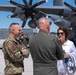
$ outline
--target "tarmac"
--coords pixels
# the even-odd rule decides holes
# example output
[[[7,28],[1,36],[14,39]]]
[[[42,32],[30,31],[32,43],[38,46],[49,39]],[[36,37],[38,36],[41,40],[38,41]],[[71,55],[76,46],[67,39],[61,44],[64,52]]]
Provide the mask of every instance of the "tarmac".
[[[24,70],[23,75],[33,75],[33,64],[32,59],[30,54],[29,57],[24,59]],[[3,54],[1,48],[0,51],[0,75],[4,75],[5,62],[4,59]]]

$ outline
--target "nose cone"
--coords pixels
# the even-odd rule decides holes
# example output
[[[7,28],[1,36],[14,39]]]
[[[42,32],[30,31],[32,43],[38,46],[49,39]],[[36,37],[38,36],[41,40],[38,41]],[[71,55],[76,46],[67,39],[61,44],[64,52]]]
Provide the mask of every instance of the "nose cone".
[[[28,22],[28,26],[32,28],[36,28],[37,26],[37,22],[35,20],[31,20]]]

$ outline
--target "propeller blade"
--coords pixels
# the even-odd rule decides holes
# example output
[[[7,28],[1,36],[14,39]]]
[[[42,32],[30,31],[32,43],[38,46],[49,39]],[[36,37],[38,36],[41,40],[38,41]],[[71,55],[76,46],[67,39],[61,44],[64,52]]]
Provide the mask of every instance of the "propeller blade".
[[[29,5],[32,5],[32,1],[34,0],[30,0],[29,3]]]
[[[16,17],[17,15],[18,17],[18,13],[14,13],[16,14],[9,16],[12,18]]]
[[[22,28],[25,26],[26,22],[27,19],[23,21]]]
[[[74,10],[76,10],[76,8],[72,6],[65,2],[64,3],[65,5],[70,8]]]
[[[10,3],[17,6],[21,8],[24,8],[24,5],[22,5],[11,0],[9,0]]]
[[[13,14],[15,15],[7,16],[11,18],[18,16],[20,16],[26,12],[22,11],[20,12]]]
[[[27,1],[25,0],[23,0],[24,4],[27,5],[28,5]]]
[[[40,5],[46,2],[46,0],[42,0],[42,1],[36,3],[31,7],[35,8],[35,7]]]
[[[76,6],[76,0],[74,0],[75,4]]]

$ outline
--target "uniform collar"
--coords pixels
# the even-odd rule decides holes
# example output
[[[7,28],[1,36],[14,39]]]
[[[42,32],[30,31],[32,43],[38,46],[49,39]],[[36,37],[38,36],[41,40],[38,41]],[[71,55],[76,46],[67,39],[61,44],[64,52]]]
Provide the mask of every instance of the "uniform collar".
[[[44,30],[40,30],[39,32],[47,33],[47,34],[49,33]]]
[[[14,38],[10,35],[9,34],[9,38],[14,41],[16,42],[16,39]]]

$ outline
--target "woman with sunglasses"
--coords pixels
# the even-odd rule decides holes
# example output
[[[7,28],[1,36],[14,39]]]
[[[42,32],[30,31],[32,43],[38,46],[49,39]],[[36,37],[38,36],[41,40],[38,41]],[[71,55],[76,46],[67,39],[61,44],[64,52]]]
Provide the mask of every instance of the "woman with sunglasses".
[[[68,37],[68,32],[66,28],[62,27],[60,27],[59,29],[58,27],[57,34],[58,38],[60,41],[61,42],[64,54],[64,59],[62,60],[58,60],[58,65],[57,63],[58,69],[58,71],[59,75],[74,75],[75,69],[74,63],[75,61],[72,63],[70,63],[70,65],[73,64],[72,66],[69,66],[69,62],[72,57],[75,57],[76,59],[75,55],[76,57],[76,50],[75,46],[73,42],[67,39]]]

